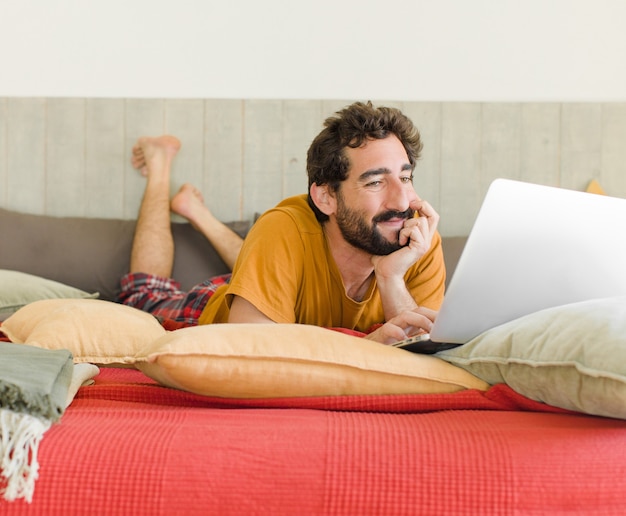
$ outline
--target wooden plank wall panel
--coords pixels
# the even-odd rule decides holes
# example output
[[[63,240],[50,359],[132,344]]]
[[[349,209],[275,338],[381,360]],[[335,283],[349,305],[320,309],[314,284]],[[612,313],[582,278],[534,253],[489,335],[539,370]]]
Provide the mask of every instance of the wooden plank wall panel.
[[[200,187],[211,210],[222,220],[248,219],[278,203],[283,197],[306,192],[306,151],[326,118],[352,102],[348,100],[82,99],[0,98],[0,206],[22,212],[135,219],[146,180],[130,166],[130,152],[138,136],[171,133],[181,137],[183,147],[173,166],[172,192],[188,181]],[[441,213],[440,231],[445,235],[468,234],[488,185],[496,176],[581,190],[596,177],[609,195],[626,198],[626,103],[433,103],[376,101],[376,105],[391,105],[402,109],[415,123],[423,136],[424,149],[415,174],[416,190]]]
[[[121,99],[87,99],[85,109],[85,152],[84,191],[86,199],[85,211],[84,215],[90,217],[100,217],[123,218],[124,214],[124,190],[127,170],[126,165],[130,157],[125,146],[125,101]]]
[[[602,104],[580,104],[563,104],[562,111],[561,172],[560,185],[566,188],[577,190],[584,189],[591,178],[600,179],[601,165],[602,130]]]
[[[442,234],[453,235],[465,235],[469,233],[479,208],[482,196],[480,176],[481,156],[481,105],[472,103],[445,103],[442,110],[441,174],[441,199],[439,207]]]
[[[519,161],[520,159],[520,179],[529,182],[548,185],[558,185],[560,176],[560,122],[561,110],[559,104],[549,103],[530,103],[521,105],[521,139]]]
[[[521,132],[521,105],[505,103],[503,104],[482,104],[481,122],[480,193],[486,192],[493,180],[502,177],[519,180],[520,176]]]
[[[228,221],[239,220],[243,218],[242,210],[243,186],[243,100],[205,100],[204,167],[204,176],[202,185],[197,185],[201,188],[206,203],[210,208],[221,220]]]
[[[46,155],[45,133],[46,103],[45,99],[9,98],[7,106],[7,145],[6,149],[7,177],[7,201],[6,208],[18,211],[40,214],[46,212],[45,193],[45,177]]]
[[[46,213],[56,216],[61,216],[65,214],[69,204],[73,212],[81,216],[85,214],[86,199],[85,190],[85,100],[81,99],[50,99],[47,103],[47,113],[45,137],[46,144],[45,203]]]
[[[602,133],[602,148],[601,163],[600,182],[604,189],[611,195],[626,197],[626,104],[604,104],[602,107],[603,118]]]
[[[282,168],[283,172],[282,197],[287,197],[307,192],[308,184],[306,169],[306,158],[309,145],[321,129],[323,117],[322,108],[320,102],[316,101],[289,100],[283,102],[283,145]]]
[[[244,119],[244,166],[242,198],[243,202],[243,209],[242,214],[244,219],[252,219],[256,212],[263,211],[277,204],[282,198],[282,179],[283,133],[282,127],[283,117],[283,106],[280,100],[246,100],[245,104]]]

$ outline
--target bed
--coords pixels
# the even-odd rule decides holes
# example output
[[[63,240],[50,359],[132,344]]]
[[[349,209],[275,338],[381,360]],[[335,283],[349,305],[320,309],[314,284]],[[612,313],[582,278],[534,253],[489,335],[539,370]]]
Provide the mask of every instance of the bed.
[[[148,319],[113,303],[117,279],[126,270],[133,225],[131,221],[51,217],[0,210],[0,271],[4,271],[1,312],[3,339],[34,347],[70,349],[75,363],[95,363],[98,369],[90,384],[79,387],[61,417],[45,433],[36,454],[39,468],[32,499],[0,500],[1,514],[536,514],[621,514],[626,503],[626,300],[603,299],[535,314],[487,333],[462,351],[452,350],[436,356],[422,356],[365,341],[351,331],[285,325],[269,331],[232,325],[180,329]],[[213,250],[185,224],[173,225],[178,253],[174,271],[186,286],[225,269]],[[447,269],[451,272],[463,244],[463,238],[444,239]],[[244,235],[250,224],[239,220],[230,224]],[[576,338],[582,326],[595,340]]]

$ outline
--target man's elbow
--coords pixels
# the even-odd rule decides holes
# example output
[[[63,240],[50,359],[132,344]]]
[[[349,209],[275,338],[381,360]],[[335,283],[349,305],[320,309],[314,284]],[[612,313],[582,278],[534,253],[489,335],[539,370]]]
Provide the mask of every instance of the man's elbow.
[[[273,323],[274,321],[269,318],[259,310],[251,303],[244,298],[236,295],[233,297],[230,309],[228,321],[230,323]]]

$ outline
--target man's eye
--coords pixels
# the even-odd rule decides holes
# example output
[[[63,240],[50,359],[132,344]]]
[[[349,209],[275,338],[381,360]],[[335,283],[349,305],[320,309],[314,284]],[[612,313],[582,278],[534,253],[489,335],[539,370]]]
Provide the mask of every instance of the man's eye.
[[[381,185],[382,183],[382,181],[378,180],[374,181],[372,181],[366,184],[366,187],[377,187]]]
[[[401,178],[401,181],[404,183],[412,183],[413,181],[413,176],[405,176]]]

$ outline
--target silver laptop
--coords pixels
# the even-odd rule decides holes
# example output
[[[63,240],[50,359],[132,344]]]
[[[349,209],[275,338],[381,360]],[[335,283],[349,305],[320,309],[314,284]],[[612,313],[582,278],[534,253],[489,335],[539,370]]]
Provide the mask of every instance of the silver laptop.
[[[498,178],[490,186],[452,277],[441,308],[429,337],[419,337],[416,342],[397,345],[414,352],[431,353],[465,343],[487,330],[525,315],[547,308],[597,298],[626,295],[626,199],[622,199]]]

